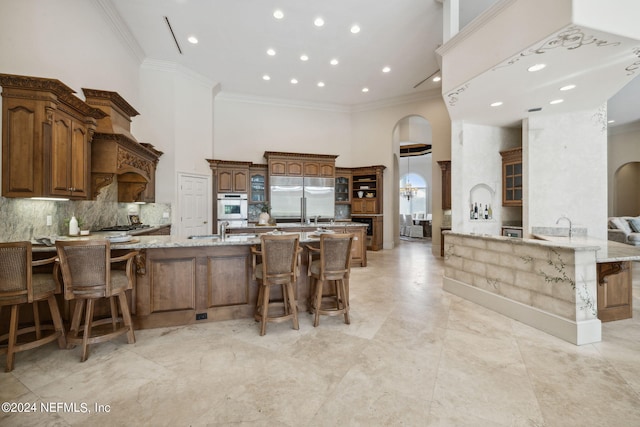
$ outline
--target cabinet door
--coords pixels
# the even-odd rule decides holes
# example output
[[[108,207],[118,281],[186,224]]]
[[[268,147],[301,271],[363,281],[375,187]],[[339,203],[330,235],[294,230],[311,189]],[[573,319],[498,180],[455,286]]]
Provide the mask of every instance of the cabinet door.
[[[89,185],[90,181],[89,176],[89,155],[90,145],[88,141],[88,131],[79,123],[72,121],[71,162],[70,178],[72,195],[73,197],[84,198],[88,197],[90,192]]]
[[[50,160],[50,194],[58,196],[66,196],[70,195],[71,183],[70,175],[71,165],[72,129],[71,120],[64,117],[58,116],[54,118],[50,151],[51,155]]]
[[[335,168],[333,164],[327,163],[322,163],[321,162],[320,167],[319,175],[323,177],[334,177],[335,175]]]
[[[303,163],[300,161],[287,161],[287,168],[286,168],[288,177],[289,176],[303,176]]]
[[[42,168],[38,160],[41,160],[40,129],[41,125],[36,110],[37,106],[33,102],[4,98],[3,131],[2,177],[3,195],[9,197],[31,197],[39,191],[38,180],[42,176],[35,176],[42,173]],[[49,127],[45,126],[43,130],[48,132]]]
[[[252,173],[250,177],[250,202],[262,202],[266,201],[266,197],[265,187],[266,185],[265,174],[261,173]]]
[[[319,176],[320,174],[320,166],[318,162],[304,162],[304,176],[308,177],[311,176]]]
[[[365,213],[365,206],[364,199],[361,199],[357,198],[352,200],[352,213],[356,214],[360,214]]]
[[[632,280],[629,260],[624,262],[598,263],[597,268],[598,277],[597,304],[598,318],[604,322],[632,318]]]
[[[233,192],[233,171],[226,169],[220,169],[218,173],[218,192],[224,193],[225,192]]]
[[[242,192],[244,193],[248,191],[248,171],[242,170],[233,170],[233,192]]]
[[[273,160],[270,164],[270,174],[273,175],[286,175],[287,170],[285,161],[277,160]]]

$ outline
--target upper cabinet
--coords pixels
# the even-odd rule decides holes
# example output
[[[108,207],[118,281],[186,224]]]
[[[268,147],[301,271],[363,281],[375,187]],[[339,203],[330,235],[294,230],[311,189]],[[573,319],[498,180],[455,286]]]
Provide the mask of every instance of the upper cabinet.
[[[377,166],[355,168],[351,169],[352,173],[352,214],[381,214],[383,205],[383,171],[386,167],[379,165]]]
[[[249,189],[249,170],[252,162],[241,162],[217,160],[208,160],[211,168],[216,179],[216,185],[217,193],[248,193]]]
[[[336,168],[335,185],[335,204],[350,204],[351,200],[351,181],[352,177],[351,170],[346,168]]]
[[[2,86],[2,195],[6,197],[43,197],[64,198],[80,200],[89,198],[91,194],[90,174],[91,142],[97,124],[96,120],[105,117],[104,113],[84,102],[74,95],[74,91],[58,80],[26,76],[0,74],[0,86]]]
[[[522,184],[523,180],[522,171],[522,147],[499,152],[502,156],[503,198],[502,202],[503,206],[522,206]]]
[[[139,114],[133,107],[116,92],[82,88],[87,103],[102,112],[104,116],[97,121],[97,126],[91,147],[91,181],[92,197],[95,199],[102,188],[117,179],[118,189],[118,202],[126,203],[137,202],[155,202],[155,178],[157,166],[160,157],[163,153],[150,144],[138,142],[130,131],[131,118]]]
[[[309,154],[303,153],[265,152],[263,157],[267,158],[269,174],[271,176],[293,176],[335,178],[335,163],[336,155]]]
[[[250,186],[249,203],[262,203],[268,201],[267,196],[267,165],[261,164],[252,164],[249,170],[250,176]]]

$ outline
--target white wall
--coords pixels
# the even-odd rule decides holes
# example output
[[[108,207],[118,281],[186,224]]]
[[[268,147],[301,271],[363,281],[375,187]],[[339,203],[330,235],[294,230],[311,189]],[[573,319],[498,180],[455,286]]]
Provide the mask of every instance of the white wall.
[[[531,232],[531,227],[554,227],[558,218],[562,215],[568,216],[576,227],[586,227],[588,236],[607,240],[607,186],[603,183],[607,182],[607,143],[606,104],[599,109],[577,112],[561,115],[533,116],[528,119],[523,127],[523,183],[524,191],[523,214],[524,235]],[[566,228],[566,222],[559,225]]]
[[[214,103],[215,113],[213,159],[249,161],[256,163],[267,163],[263,156],[265,151],[273,151],[338,155],[336,162],[337,167],[352,167],[353,163],[351,148],[351,129],[350,112],[345,108],[334,106],[317,106],[310,104],[283,102],[254,97],[243,97],[222,92],[216,96]]]
[[[11,1],[3,0],[0,9],[0,72],[57,79],[76,91],[78,96],[84,100],[81,87],[99,89],[117,92],[135,108],[139,105],[138,80],[138,71],[139,61],[114,33],[92,1],[62,0],[31,0]]]

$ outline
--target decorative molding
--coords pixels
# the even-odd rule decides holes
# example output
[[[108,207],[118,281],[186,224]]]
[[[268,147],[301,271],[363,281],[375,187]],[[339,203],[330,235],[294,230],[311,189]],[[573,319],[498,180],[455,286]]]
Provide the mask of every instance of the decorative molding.
[[[139,44],[128,26],[119,13],[111,0],[94,0],[94,4],[98,10],[103,16],[107,23],[128,49],[128,50],[139,63],[142,63],[146,56],[145,52]]]
[[[117,170],[128,169],[127,166],[142,171],[147,175],[145,177],[148,181],[152,176],[153,170],[152,161],[148,159],[141,158],[141,157],[127,150],[120,146],[117,146],[117,153],[116,166]]]
[[[114,105],[125,113],[124,114],[130,117],[134,117],[141,114],[124,99],[116,92],[94,89],[82,88],[82,90],[88,103],[92,105],[101,105],[109,107]],[[96,99],[89,99],[94,98]]]
[[[563,29],[549,37],[536,47],[525,50],[516,56],[511,58],[505,62],[492,68],[492,71],[513,65],[520,61],[520,59],[537,54],[543,54],[554,49],[563,48],[569,51],[578,49],[587,46],[604,47],[619,46],[622,42],[610,42],[585,33],[581,27],[573,25]]]
[[[351,112],[360,112],[376,110],[384,108],[387,108],[410,103],[426,101],[436,99],[442,100],[441,88],[436,89],[430,89],[406,95],[402,95],[394,97],[366,103],[355,104],[351,109]]]
[[[336,112],[347,113],[352,110],[348,107],[337,104],[319,103],[286,99],[265,97],[224,91],[223,88],[215,97],[214,101],[229,101],[272,106],[276,107],[317,110]]]
[[[626,71],[628,76],[635,74],[639,69],[640,71],[640,47],[636,47],[632,49],[633,54],[637,59],[637,60],[625,68]]]
[[[91,173],[92,185],[92,199],[96,200],[101,190],[112,183],[115,174],[111,173]]]
[[[466,91],[469,87],[470,83],[465,83],[464,85],[453,91],[449,92],[446,96],[447,102],[451,107],[455,107],[457,103],[459,100],[459,95]]]

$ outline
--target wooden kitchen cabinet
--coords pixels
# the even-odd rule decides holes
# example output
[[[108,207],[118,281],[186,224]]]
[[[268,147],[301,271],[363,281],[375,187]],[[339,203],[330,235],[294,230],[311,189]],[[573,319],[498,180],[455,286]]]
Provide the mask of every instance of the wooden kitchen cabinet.
[[[351,178],[352,180],[351,170],[346,168],[335,168],[335,204],[351,204]]]
[[[446,161],[437,161],[440,167],[442,172],[442,210],[451,210],[451,160]]]
[[[522,206],[522,193],[523,189],[522,184],[523,180],[522,165],[522,147],[516,148],[500,152],[502,159],[503,198],[502,202],[503,206]]]
[[[207,159],[212,170],[216,181],[216,187],[217,193],[248,193],[250,186],[250,182],[249,173],[252,162],[242,162]]]
[[[90,166],[91,152],[90,144],[96,127],[96,120],[105,116],[103,112],[89,105],[74,95],[74,91],[58,80],[34,77],[0,74],[0,85],[3,89],[2,116],[2,195],[6,197],[45,197],[66,198],[80,200],[89,198],[91,194]]]
[[[597,292],[597,304],[598,318],[603,322],[632,318],[632,279],[631,266],[629,261],[619,261],[615,262],[597,263],[597,270],[598,285]]]
[[[378,214],[382,213],[383,200],[383,171],[386,166],[377,166],[354,168],[352,170],[352,214]]]
[[[338,156],[332,155],[298,153],[276,152],[272,152],[266,151],[263,156],[267,159],[269,174],[272,176],[289,176],[320,177],[333,178],[335,175],[335,160]]]

